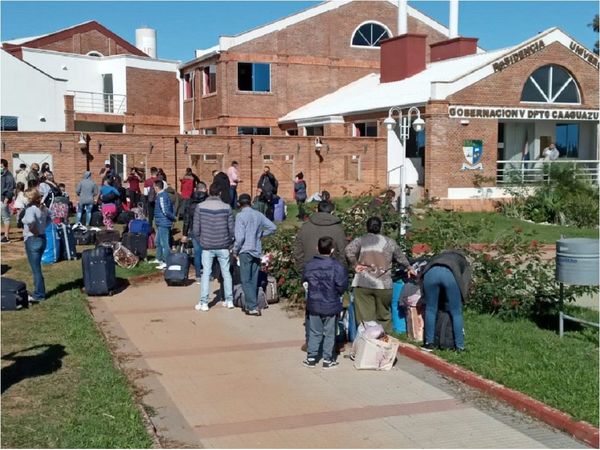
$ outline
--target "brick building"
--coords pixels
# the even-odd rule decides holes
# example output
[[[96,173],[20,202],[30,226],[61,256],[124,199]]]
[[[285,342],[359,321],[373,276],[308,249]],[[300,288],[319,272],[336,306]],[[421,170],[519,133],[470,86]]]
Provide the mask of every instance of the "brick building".
[[[278,119],[294,109],[334,91],[370,73],[379,71],[379,47],[382,41],[397,34],[398,1],[365,1],[343,0],[326,2],[280,20],[232,37],[220,37],[218,45],[205,50],[198,50],[194,60],[182,64],[180,68],[183,81],[183,133],[230,135],[244,134],[275,135],[318,135],[324,133],[321,128],[308,125],[302,128],[281,126]],[[430,44],[447,39],[448,29],[416,10],[408,7],[408,30],[412,32],[424,34],[426,43]],[[429,58],[428,49],[425,58]]]

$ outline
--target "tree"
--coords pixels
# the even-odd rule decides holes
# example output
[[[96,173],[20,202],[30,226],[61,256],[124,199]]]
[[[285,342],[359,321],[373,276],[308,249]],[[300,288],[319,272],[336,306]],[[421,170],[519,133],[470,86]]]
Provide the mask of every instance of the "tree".
[[[592,22],[593,23],[588,24],[588,26],[592,27],[593,31],[597,33],[599,32],[599,16],[600,15],[596,14]],[[599,42],[597,39],[593,51],[597,54],[599,54]]]

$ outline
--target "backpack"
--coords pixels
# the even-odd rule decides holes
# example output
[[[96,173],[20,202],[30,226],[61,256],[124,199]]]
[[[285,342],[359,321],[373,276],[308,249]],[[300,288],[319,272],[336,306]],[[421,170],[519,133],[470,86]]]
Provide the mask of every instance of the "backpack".
[[[17,227],[21,229],[24,228],[24,225],[22,221],[25,215],[27,209],[33,205],[27,204],[20,212],[18,216],[17,223]]]
[[[102,203],[113,203],[120,197],[117,195],[113,192],[108,192],[110,193],[101,196],[101,199]]]
[[[437,314],[436,321],[434,341],[434,345],[438,348],[443,349],[455,349],[453,326],[452,319],[448,311],[439,310]]]
[[[55,197],[61,197],[62,193],[58,187],[55,187],[47,183],[43,183],[49,186],[50,190],[44,199],[43,203],[49,208],[54,202]]]

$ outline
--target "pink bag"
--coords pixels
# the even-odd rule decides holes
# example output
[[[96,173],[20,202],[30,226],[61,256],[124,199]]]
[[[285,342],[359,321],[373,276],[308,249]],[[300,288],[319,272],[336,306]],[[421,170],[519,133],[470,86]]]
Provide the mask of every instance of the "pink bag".
[[[148,235],[147,248],[150,249],[155,249],[155,242],[154,233],[152,232]]]
[[[406,309],[406,324],[407,334],[408,338],[414,341],[423,341],[424,323],[424,310],[423,306],[408,306]]]

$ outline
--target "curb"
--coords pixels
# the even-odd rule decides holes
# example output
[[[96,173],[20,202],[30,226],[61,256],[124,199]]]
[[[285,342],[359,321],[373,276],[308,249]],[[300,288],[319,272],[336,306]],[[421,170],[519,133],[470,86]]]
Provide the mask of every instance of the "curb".
[[[420,362],[433,369],[490,395],[507,403],[518,410],[536,418],[555,428],[568,433],[577,439],[594,448],[599,448],[599,429],[584,421],[575,421],[570,415],[549,406],[524,394],[482,377],[466,369],[450,363],[435,355],[421,350],[413,345],[401,342],[398,353]]]

